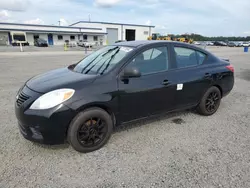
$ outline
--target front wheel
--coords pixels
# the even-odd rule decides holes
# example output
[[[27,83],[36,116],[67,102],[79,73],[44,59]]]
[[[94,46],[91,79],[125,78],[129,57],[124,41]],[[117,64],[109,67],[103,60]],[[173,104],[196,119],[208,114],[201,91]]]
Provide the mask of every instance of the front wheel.
[[[99,149],[106,144],[110,137],[113,129],[113,124],[111,116],[105,111],[99,108],[91,108],[79,113],[72,121],[69,127],[67,135],[67,138],[72,147],[77,151],[85,153],[94,151]]]
[[[214,114],[218,109],[220,105],[221,97],[221,93],[219,89],[217,87],[213,86],[214,87],[209,88],[206,92],[202,98],[200,103],[197,108],[198,113],[202,115],[208,116]]]

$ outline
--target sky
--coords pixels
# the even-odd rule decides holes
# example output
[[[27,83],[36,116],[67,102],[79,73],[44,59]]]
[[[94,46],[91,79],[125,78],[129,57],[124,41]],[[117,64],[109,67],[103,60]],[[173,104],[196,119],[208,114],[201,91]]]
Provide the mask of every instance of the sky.
[[[82,20],[100,21],[107,22],[117,22],[137,24],[155,25],[155,31],[164,34],[172,34],[195,33],[207,36],[250,36],[250,0],[0,0],[0,22],[7,22],[35,24],[58,25],[60,20],[61,25],[68,25],[76,22]]]

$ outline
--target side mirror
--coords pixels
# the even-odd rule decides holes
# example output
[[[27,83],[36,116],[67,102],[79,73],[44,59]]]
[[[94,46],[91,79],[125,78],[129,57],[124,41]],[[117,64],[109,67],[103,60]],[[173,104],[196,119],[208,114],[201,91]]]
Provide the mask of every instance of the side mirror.
[[[134,78],[138,77],[142,76],[141,75],[140,71],[136,68],[132,68],[134,67],[130,68],[125,68],[122,75],[121,76],[122,79]]]

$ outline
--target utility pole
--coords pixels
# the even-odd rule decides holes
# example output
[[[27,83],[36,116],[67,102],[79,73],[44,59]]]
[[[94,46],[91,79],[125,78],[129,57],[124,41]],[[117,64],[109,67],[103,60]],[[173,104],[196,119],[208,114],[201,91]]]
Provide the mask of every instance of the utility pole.
[[[88,18],[89,18],[89,22],[91,22],[91,18],[89,13]]]
[[[61,21],[59,19],[58,24],[59,22],[59,27],[61,25]]]

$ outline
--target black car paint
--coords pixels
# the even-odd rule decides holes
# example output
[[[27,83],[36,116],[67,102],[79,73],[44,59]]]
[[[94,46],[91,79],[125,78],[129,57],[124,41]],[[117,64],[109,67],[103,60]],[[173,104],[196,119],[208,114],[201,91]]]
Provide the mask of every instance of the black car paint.
[[[72,86],[71,85],[73,84],[80,89],[85,84],[93,82],[96,77],[95,75],[91,75],[77,74],[67,68],[58,68],[60,69],[53,70],[43,74],[34,77],[28,81],[27,81],[26,85],[33,90],[41,93],[45,93],[51,91],[55,89],[66,87],[67,88],[71,88]]]
[[[121,46],[130,46],[136,48],[126,55],[123,60],[108,72],[102,75],[85,75],[72,71],[73,64],[67,68],[58,69],[35,77],[29,80],[21,91],[31,97],[20,107],[15,106],[16,115],[19,123],[29,134],[23,136],[28,139],[44,143],[55,144],[61,143],[64,141],[68,127],[72,119],[81,111],[90,107],[100,107],[107,111],[113,118],[115,125],[167,111],[168,112],[176,110],[184,109],[196,106],[207,89],[212,86],[217,86],[221,91],[223,96],[229,93],[233,87],[234,81],[233,72],[229,71],[226,67],[230,63],[217,58],[209,52],[195,46],[187,44],[175,42],[122,42],[115,45]],[[125,81],[121,79],[124,67],[139,53],[149,48],[162,46],[163,45],[168,46],[169,60],[174,67],[176,59],[173,47],[178,46],[186,47],[206,53],[207,57],[202,65],[194,67],[179,69],[172,69],[165,71],[144,75],[139,78],[131,78]],[[40,96],[45,93],[59,88],[72,88],[76,91],[72,98],[62,104],[47,110],[30,110],[29,108],[34,101]],[[34,138],[34,133],[31,133],[30,126],[36,129],[42,134],[43,138],[41,139]],[[183,89],[177,91],[176,84],[183,83]]]

